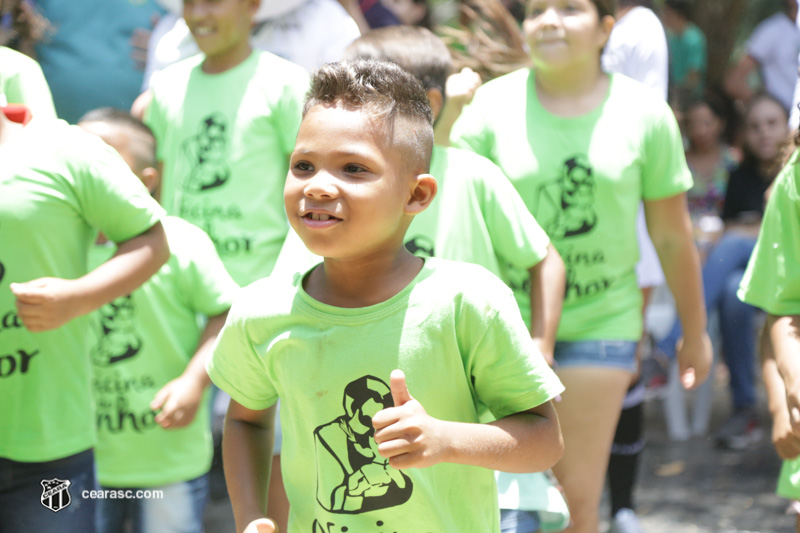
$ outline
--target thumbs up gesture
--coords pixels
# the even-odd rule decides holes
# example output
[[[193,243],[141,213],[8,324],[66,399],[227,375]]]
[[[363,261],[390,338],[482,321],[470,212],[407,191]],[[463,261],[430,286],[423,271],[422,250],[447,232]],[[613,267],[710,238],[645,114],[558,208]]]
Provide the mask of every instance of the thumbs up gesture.
[[[391,375],[390,388],[395,406],[378,412],[373,418],[374,436],[380,455],[389,459],[389,465],[396,469],[428,467],[444,461],[449,448],[446,433],[442,427],[446,424],[428,415],[422,405],[412,397],[407,386],[404,373],[400,370],[394,370]]]
[[[24,283],[11,283],[10,288],[16,299],[17,312],[25,327],[32,332],[39,332],[55,329],[86,312],[80,304],[81,295],[76,292],[75,281],[57,278],[40,278]]]

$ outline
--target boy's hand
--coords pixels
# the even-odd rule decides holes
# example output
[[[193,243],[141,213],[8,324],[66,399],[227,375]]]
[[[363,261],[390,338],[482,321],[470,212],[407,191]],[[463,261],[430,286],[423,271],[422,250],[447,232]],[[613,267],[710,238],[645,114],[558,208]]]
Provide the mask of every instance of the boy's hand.
[[[711,342],[707,334],[704,330],[700,336],[686,337],[678,341],[677,348],[677,353],[681,383],[685,389],[690,389],[698,386],[705,381],[709,373],[713,355]]]
[[[394,402],[394,407],[385,409],[377,413],[372,420],[375,429],[374,438],[381,456],[388,459],[391,467],[399,469],[428,467],[443,461],[448,449],[446,438],[441,430],[441,421],[429,416],[421,404],[410,395],[406,383],[404,373],[400,370],[393,370],[390,380],[390,387]]]
[[[184,375],[170,381],[159,390],[150,404],[150,408],[154,411],[162,410],[155,417],[156,422],[166,429],[183,427],[188,425],[193,421],[203,395],[205,386],[189,376]]]
[[[788,410],[782,410],[773,414],[772,442],[780,458],[787,460],[797,458],[800,454],[800,438],[794,433]]]
[[[58,278],[45,277],[22,283],[10,283],[10,289],[16,299],[16,305],[19,317],[27,329],[32,332],[41,332],[55,329],[67,323],[73,319],[86,313],[82,309],[81,295],[75,285],[75,281]]]
[[[461,107],[468,105],[472,100],[477,89],[481,86],[482,82],[480,75],[469,68],[465,67],[460,72],[452,74],[447,78],[445,88],[446,102],[449,101],[454,105]]]
[[[265,518],[261,518],[253,521],[248,524],[243,533],[278,533],[278,529],[276,525],[272,520]]]

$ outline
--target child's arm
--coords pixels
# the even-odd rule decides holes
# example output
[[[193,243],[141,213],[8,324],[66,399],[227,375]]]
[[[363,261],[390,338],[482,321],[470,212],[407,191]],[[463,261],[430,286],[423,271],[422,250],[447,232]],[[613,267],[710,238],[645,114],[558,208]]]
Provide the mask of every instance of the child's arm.
[[[785,388],[785,395],[790,422],[795,435],[800,436],[800,315],[786,316],[779,316],[769,315],[767,324],[777,369],[779,373]]]
[[[482,83],[480,75],[465,66],[460,72],[450,75],[446,82],[444,103],[441,112],[434,125],[434,139],[436,145],[450,146],[450,136],[452,128],[465,106],[471,102],[476,91]]]
[[[95,310],[118,297],[131,293],[154,274],[169,258],[169,250],[162,224],[158,222],[142,234],[120,243],[114,256],[92,271],[80,278],[72,280],[46,277],[22,283],[11,283],[10,288],[15,297],[18,314],[25,327],[33,333],[55,329],[78,317]]]
[[[762,333],[760,347],[762,370],[762,374],[767,394],[768,407],[773,419],[772,441],[778,455],[783,459],[792,459],[800,455],[800,439],[793,434],[789,414],[786,387],[779,371],[770,339],[771,321],[775,318],[770,316],[770,320],[765,326]]]
[[[691,388],[700,384],[707,378],[712,358],[711,343],[706,331],[707,317],[702,288],[701,271],[699,256],[693,240],[692,229],[684,193],[658,200],[646,200],[644,204],[648,231],[657,252],[670,289],[675,299],[678,314],[684,333],[677,352],[682,383],[685,388]]]
[[[509,472],[535,472],[550,469],[563,455],[563,444],[557,415],[551,403],[547,402],[535,408],[508,416],[489,424],[451,422],[435,419],[427,414],[423,406],[410,395],[402,371],[394,370],[391,376],[390,385],[395,407],[382,410],[373,417],[374,435],[381,456],[388,458],[391,466],[398,469],[427,467],[442,462],[449,462],[477,466]]]
[[[231,399],[225,420],[222,445],[224,472],[233,510],[237,532],[270,531],[256,528],[255,522],[264,519],[267,515],[267,500],[274,438],[275,406],[262,410],[249,410]]]
[[[203,396],[204,391],[211,381],[205,368],[206,363],[212,352],[214,343],[225,322],[227,315],[227,311],[219,315],[210,317],[200,338],[197,350],[182,374],[166,384],[158,391],[150,404],[150,408],[157,412],[160,408],[160,413],[156,416],[155,421],[165,428],[180,428],[188,425],[193,421]]]
[[[554,347],[564,299],[566,277],[565,268],[562,258],[553,245],[549,243],[547,254],[544,259],[530,269],[531,293],[531,323],[530,328],[531,336],[548,363],[552,366]]]

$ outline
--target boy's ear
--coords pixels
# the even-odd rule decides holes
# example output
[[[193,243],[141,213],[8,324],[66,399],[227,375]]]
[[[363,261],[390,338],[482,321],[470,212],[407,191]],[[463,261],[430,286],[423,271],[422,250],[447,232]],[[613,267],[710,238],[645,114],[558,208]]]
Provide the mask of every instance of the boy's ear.
[[[427,89],[427,94],[430,104],[434,121],[436,120],[441,112],[444,102],[444,98],[441,90],[435,88]]]
[[[261,5],[262,0],[244,0],[248,3],[251,19],[253,19],[253,23],[255,23],[254,19],[257,11],[258,11]]]
[[[159,172],[156,168],[152,167],[147,167],[140,171],[140,178],[147,189],[153,195],[158,188],[161,177]]]
[[[610,15],[605,15],[602,20],[600,24],[602,33],[602,41],[601,46],[604,47],[607,43],[614,25],[616,21],[614,17]]]
[[[429,206],[435,197],[438,189],[437,181],[431,174],[420,174],[416,176],[409,200],[405,208],[405,213],[413,215],[419,214]]]

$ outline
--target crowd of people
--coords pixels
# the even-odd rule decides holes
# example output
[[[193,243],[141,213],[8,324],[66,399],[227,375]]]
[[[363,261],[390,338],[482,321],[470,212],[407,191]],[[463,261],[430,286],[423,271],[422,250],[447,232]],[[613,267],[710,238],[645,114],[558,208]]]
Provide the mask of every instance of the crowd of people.
[[[454,9],[446,27],[438,26],[433,4],[423,0],[88,0],[7,0],[0,3],[0,471],[0,533],[45,529],[107,533],[202,532],[212,462],[214,406],[224,411],[221,457],[237,532],[407,531],[532,533],[539,531],[599,532],[603,489],[609,487],[612,533],[642,533],[635,506],[637,466],[644,443],[642,402],[654,376],[641,370],[643,357],[658,367],[676,360],[682,386],[690,390],[708,379],[715,345],[730,375],[731,413],[714,438],[718,446],[736,451],[757,444],[766,422],[757,417],[758,357],[773,424],[773,444],[784,462],[777,491],[800,514],[800,174],[794,145],[800,41],[796,0],[758,25],[718,87],[707,81],[707,42],[686,0],[476,0],[437,3]],[[674,298],[676,319],[666,336],[651,342],[644,319],[652,291],[666,285]]]

